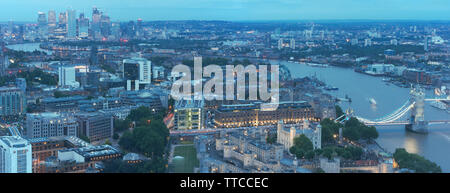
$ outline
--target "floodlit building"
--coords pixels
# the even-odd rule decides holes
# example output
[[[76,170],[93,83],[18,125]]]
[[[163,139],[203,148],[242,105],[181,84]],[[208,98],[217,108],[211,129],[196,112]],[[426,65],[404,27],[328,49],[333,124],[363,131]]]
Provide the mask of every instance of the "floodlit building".
[[[203,125],[204,117],[203,106],[204,108],[204,100],[180,100],[176,102],[174,110],[174,120],[175,128],[178,129],[202,129]]]
[[[292,102],[280,102],[277,109],[273,110],[261,110],[260,106],[261,102],[256,102],[247,104],[225,105],[220,106],[214,113],[214,122],[217,127],[247,127],[252,126],[275,125],[277,124],[279,120],[283,120],[285,124],[286,123],[290,124],[294,123],[298,123],[304,120],[315,120],[315,114],[312,107],[308,102],[304,101],[296,101]]]
[[[321,131],[322,133],[321,125],[316,123],[310,123],[310,122],[306,120],[299,124],[290,124],[286,125],[281,121],[278,123],[277,128],[277,143],[278,143],[283,145],[285,150],[287,150],[294,145],[294,141],[295,137],[297,137],[303,134],[312,142],[314,150],[315,149],[321,149]]]

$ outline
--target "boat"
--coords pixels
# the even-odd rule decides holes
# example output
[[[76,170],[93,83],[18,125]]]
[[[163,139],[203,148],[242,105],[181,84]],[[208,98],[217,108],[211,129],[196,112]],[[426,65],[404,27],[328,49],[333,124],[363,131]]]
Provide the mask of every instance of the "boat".
[[[338,101],[350,102],[351,104],[352,101],[350,97],[349,98],[347,94],[345,97],[346,98],[337,98],[337,102]]]
[[[339,88],[331,86],[327,86],[323,89],[331,91],[332,90],[339,90]]]
[[[330,66],[326,64],[319,64],[311,63],[307,63],[308,66],[315,67],[320,67],[325,68]]]
[[[369,98],[369,102],[373,105],[376,105],[377,104],[374,98]]]

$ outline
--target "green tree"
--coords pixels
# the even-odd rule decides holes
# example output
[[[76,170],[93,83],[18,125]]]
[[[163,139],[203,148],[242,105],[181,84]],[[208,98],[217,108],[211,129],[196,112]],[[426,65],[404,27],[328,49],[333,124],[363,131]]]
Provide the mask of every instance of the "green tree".
[[[80,134],[79,138],[89,143],[90,143],[90,140],[87,136]]]
[[[326,147],[325,149],[324,147],[321,155],[329,159],[332,159],[334,153],[334,149],[331,147]]]
[[[335,123],[332,119],[326,118],[328,119],[323,119],[320,123],[322,127],[322,137],[321,139],[323,144],[335,142],[334,141],[334,139],[333,135],[338,134],[340,126],[341,128],[342,126],[343,125],[339,123]]]
[[[342,109],[339,105],[335,105],[336,117],[337,118],[344,114],[343,110]]]
[[[59,98],[66,97],[69,96],[60,91],[55,91],[53,94],[55,98]]]
[[[405,168],[413,170],[418,173],[441,173],[442,171],[440,167],[435,163],[430,161],[419,155],[415,154],[408,153],[404,148],[397,148],[394,153],[393,156],[395,160],[398,164],[400,168]]]
[[[271,144],[276,143],[277,139],[277,135],[275,134],[268,134],[266,140],[267,143]]]
[[[119,134],[118,134],[115,132],[114,131],[113,138],[114,140],[118,140],[119,138]]]
[[[304,135],[305,134],[301,134],[300,136],[294,138],[294,145],[290,148],[290,152],[295,155],[299,158],[303,158],[306,153],[310,151],[313,151],[313,145],[309,138]]]

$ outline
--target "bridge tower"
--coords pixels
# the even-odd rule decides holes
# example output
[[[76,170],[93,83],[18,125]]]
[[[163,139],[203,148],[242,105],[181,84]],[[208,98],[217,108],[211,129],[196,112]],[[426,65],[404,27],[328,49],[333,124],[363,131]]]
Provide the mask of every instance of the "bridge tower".
[[[424,118],[424,109],[425,93],[423,88],[422,88],[418,85],[412,87],[410,92],[411,98],[410,100],[414,103],[414,105],[411,111],[411,115],[409,121],[409,125],[408,123],[405,127],[406,130],[419,133],[428,133],[428,123]]]

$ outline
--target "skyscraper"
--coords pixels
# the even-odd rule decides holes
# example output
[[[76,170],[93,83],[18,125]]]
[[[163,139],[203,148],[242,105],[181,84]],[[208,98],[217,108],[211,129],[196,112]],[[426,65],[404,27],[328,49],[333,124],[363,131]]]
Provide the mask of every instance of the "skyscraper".
[[[60,13],[59,16],[59,25],[60,27],[64,27],[65,29],[67,22],[67,17],[66,13]]]
[[[16,86],[20,89],[21,89],[24,94],[26,93],[26,87],[27,87],[26,83],[26,79],[24,78],[16,78]]]
[[[48,13],[48,23],[51,24],[56,24],[56,14],[54,10],[50,10]]]
[[[429,36],[425,36],[424,41],[424,51],[428,51],[429,49],[429,38],[430,40]]]
[[[100,27],[101,35],[104,37],[108,37],[110,34],[110,30],[111,26],[110,17],[106,15],[102,14],[104,15],[101,15],[100,23]]]
[[[142,85],[150,84],[151,82],[151,61],[148,60],[144,58],[134,58],[130,59],[124,59],[123,63],[124,68],[123,73],[124,78],[127,82],[126,90],[139,90],[139,86]]]
[[[137,36],[139,37],[145,35],[143,34],[142,21],[143,21],[140,17],[137,21]]]
[[[283,40],[284,42],[283,38],[280,38],[278,41],[278,49],[282,49],[283,47]]]
[[[16,116],[24,114],[26,111],[26,100],[25,95],[22,91],[22,90],[16,87],[0,87],[0,116],[6,117],[9,116]]]
[[[31,144],[26,140],[18,136],[0,136],[0,173],[32,173],[32,153]]]
[[[37,19],[38,25],[38,30],[40,38],[44,39],[48,37],[48,30],[46,14],[42,12],[38,12],[38,21]]]
[[[61,87],[79,87],[79,83],[75,80],[75,68],[73,67],[59,67],[58,70],[58,85]]]
[[[48,32],[49,34],[53,34],[55,29],[56,29],[56,25],[57,21],[56,18],[56,14],[54,10],[50,10],[48,13]]]
[[[295,39],[293,38],[290,39],[290,44],[289,45],[291,49],[295,49],[295,45],[296,47],[295,43]]]
[[[44,12],[38,12],[38,24],[39,26],[44,25],[48,24],[47,23],[47,21],[46,14]]]
[[[77,31],[76,26],[76,10],[74,10],[68,9],[66,13],[67,13],[67,37],[70,38],[75,38],[77,36],[76,31]]]
[[[79,18],[78,21],[78,37],[81,38],[88,38],[89,34],[89,19],[87,18],[85,18],[84,13],[81,13]]]
[[[95,39],[96,39],[100,38],[101,34],[100,25],[101,17],[102,13],[96,8],[94,6],[92,14],[92,18],[91,33],[92,31],[91,37]]]

